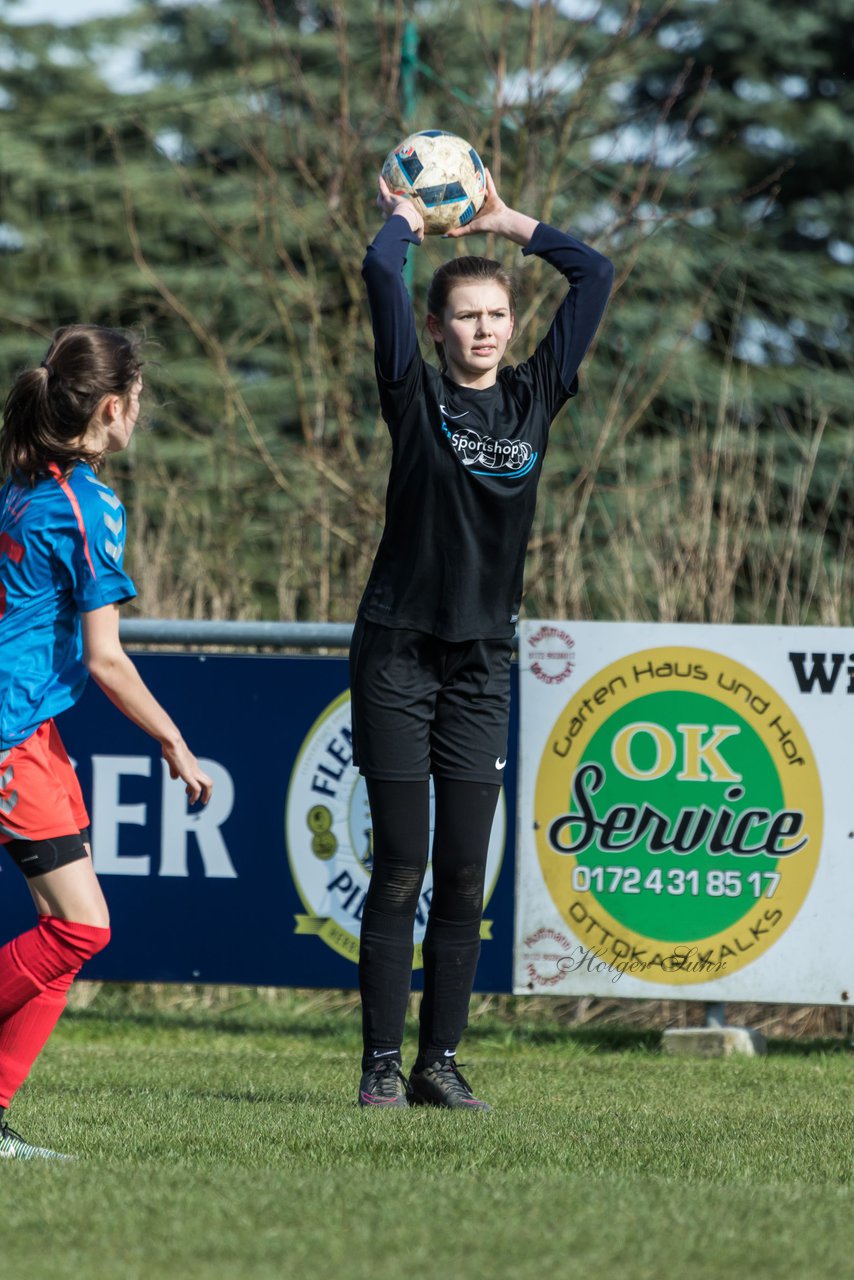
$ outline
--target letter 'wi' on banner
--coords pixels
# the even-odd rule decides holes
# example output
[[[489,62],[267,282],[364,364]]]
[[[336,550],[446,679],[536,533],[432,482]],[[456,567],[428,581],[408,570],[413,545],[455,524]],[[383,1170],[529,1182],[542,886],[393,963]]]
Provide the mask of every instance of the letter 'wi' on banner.
[[[828,1003],[845,1001],[854,973],[854,950],[844,917],[854,889],[847,805],[853,790],[842,759],[852,707],[841,684],[833,702],[795,670],[789,655],[854,648],[854,639],[829,630],[534,622],[520,628],[521,751],[514,990],[519,991]],[[571,639],[573,664],[569,678],[559,685],[539,677],[533,656],[551,625]]]

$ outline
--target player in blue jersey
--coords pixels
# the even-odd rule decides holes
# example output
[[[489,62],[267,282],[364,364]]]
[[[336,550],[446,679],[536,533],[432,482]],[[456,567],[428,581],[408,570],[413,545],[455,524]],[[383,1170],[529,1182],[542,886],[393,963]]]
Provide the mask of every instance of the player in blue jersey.
[[[105,946],[110,937],[108,909],[90,860],[89,820],[77,780],[53,719],[77,701],[90,674],[120,710],[160,743],[172,777],[183,779],[190,801],[207,803],[213,786],[173,723],[146,686],[119,643],[119,606],[137,594],[122,566],[126,529],[123,505],[98,475],[106,455],[126,448],[138,419],[142,380],[138,343],[120,332],[96,326],[76,325],[57,330],[41,366],[21,372],[6,399],[0,443],[0,471],[7,477],[0,493],[0,843],[26,877],[38,916],[37,926],[0,948],[0,1158],[56,1157],[55,1152],[28,1144],[6,1124],[6,1109],[61,1015],[70,985],[83,964]]]
[[[361,1105],[395,1109],[415,1102],[462,1110],[488,1110],[458,1070],[455,1055],[466,1022],[479,951],[484,878],[490,833],[507,755],[510,658],[521,599],[524,562],[551,423],[578,386],[577,371],[601,320],[613,281],[611,262],[581,241],[505,205],[487,174],[488,199],[472,222],[451,236],[490,231],[540,257],[564,276],[570,287],[541,343],[523,364],[501,367],[516,324],[513,281],[496,261],[474,256],[452,258],[435,272],[427,297],[427,325],[439,358],[440,370],[423,360],[402,271],[410,247],[421,243],[424,227],[415,205],[380,182],[379,206],[386,220],[367,251],[363,267],[373,327],[379,402],[393,443],[385,526],[354,629],[351,663],[354,757],[366,779],[373,825],[373,870],[362,917],[359,968],[363,1021],[363,1056],[358,1098]],[[413,956],[413,926],[428,856],[432,857],[433,893],[423,946],[424,982],[417,1058],[407,1081],[403,1075],[401,1049]],[[436,793],[432,854],[429,843],[429,777]]]

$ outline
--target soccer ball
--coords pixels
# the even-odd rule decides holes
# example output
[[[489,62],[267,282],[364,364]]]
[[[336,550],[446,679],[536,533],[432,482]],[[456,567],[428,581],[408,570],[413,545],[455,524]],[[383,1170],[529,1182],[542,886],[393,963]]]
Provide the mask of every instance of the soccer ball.
[[[484,166],[476,150],[466,141],[456,135],[437,130],[426,130],[409,135],[391,151],[384,162],[382,175],[392,192],[404,195],[413,200],[423,216],[426,234],[441,234],[471,222],[486,198],[486,180]]]

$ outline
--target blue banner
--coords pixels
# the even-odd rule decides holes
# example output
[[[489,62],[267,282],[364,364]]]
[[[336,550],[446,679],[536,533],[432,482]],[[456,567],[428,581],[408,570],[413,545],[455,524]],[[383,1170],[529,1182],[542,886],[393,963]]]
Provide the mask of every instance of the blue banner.
[[[342,988],[357,986],[358,930],[372,862],[371,826],[364,781],[352,763],[346,659],[311,656],[169,655],[147,653],[134,658],[145,681],[173,717],[216,785],[207,809],[188,808],[182,783],[170,780],[156,745],[115,709],[91,681],[80,703],[58,721],[64,742],[77,767],[92,821],[94,863],[111,910],[113,936],[109,947],[85,967],[86,978],[128,982],[213,983]],[[510,741],[504,789],[490,847],[482,950],[476,985],[478,991],[511,991],[518,700],[515,666]],[[7,857],[1,860],[6,939],[33,924],[33,911],[23,878]],[[416,924],[416,965],[433,882],[428,868]],[[412,984],[420,988],[420,966]]]

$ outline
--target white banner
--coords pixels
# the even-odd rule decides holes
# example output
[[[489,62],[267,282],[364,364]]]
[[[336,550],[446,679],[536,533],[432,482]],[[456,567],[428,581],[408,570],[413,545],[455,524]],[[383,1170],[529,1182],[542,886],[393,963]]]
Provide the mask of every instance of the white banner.
[[[517,993],[841,1004],[854,992],[854,767],[854,630],[665,624],[534,622],[519,626],[520,738],[514,989]]]

